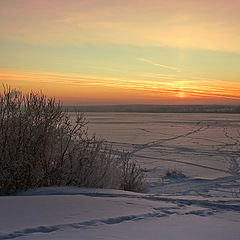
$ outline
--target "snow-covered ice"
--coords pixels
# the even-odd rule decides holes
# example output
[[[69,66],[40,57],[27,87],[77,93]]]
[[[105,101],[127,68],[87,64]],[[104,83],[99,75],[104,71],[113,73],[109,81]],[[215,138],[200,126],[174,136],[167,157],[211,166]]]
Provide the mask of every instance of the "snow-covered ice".
[[[121,151],[123,150],[131,152],[132,156],[146,171],[150,192],[157,193],[185,195],[223,196],[227,197],[240,196],[240,114],[182,114],[168,113],[170,114],[156,113],[88,113],[89,125],[89,129],[91,133],[95,132],[112,143],[115,149]],[[185,177],[181,179],[170,179],[164,177],[168,169],[175,169],[181,172]]]
[[[130,152],[133,158],[145,169],[149,192],[145,193],[135,193],[123,191],[106,189],[92,189],[72,187],[56,187],[35,189],[13,196],[0,197],[0,239],[124,239],[133,240],[137,239],[202,240],[240,240],[240,234],[240,128],[240,116],[228,114],[168,114],[91,113],[87,114],[89,121],[89,132],[98,134],[112,143],[116,153],[123,150]],[[176,169],[180,174],[167,177],[165,172],[169,169]]]

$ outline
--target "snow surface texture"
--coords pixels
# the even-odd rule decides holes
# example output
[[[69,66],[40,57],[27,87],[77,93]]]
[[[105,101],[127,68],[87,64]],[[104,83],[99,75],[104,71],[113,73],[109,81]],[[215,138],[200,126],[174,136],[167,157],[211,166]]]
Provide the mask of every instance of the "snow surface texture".
[[[114,113],[92,113],[87,115],[89,120],[89,131],[98,133],[112,143],[116,152],[123,150],[131,152],[132,158],[136,160],[146,171],[149,192],[144,194],[123,191],[102,189],[90,189],[71,187],[56,187],[36,189],[14,196],[0,197],[0,239],[124,239],[133,240],[137,239],[202,240],[240,240],[240,170],[239,166],[240,148],[240,124],[240,115],[208,114],[136,114]],[[177,170],[177,174],[166,176],[168,169]]]
[[[129,151],[134,159],[146,170],[147,177],[150,192],[179,195],[200,195],[209,197],[213,196],[240,197],[240,114],[175,114],[131,113],[88,113],[89,125],[89,129],[91,133],[97,133],[112,143],[117,152],[122,150]],[[173,170],[175,169],[183,173],[178,176],[166,177],[166,173],[168,169]]]
[[[139,194],[128,192],[113,190],[84,189],[71,187],[53,188],[43,188],[26,192],[21,196],[1,197],[0,202],[1,216],[0,239],[130,239],[134,240],[137,239],[199,239],[219,240],[224,239],[239,240],[240,208],[239,199],[226,199],[214,198],[209,200],[202,197],[188,197],[162,196],[154,194]]]

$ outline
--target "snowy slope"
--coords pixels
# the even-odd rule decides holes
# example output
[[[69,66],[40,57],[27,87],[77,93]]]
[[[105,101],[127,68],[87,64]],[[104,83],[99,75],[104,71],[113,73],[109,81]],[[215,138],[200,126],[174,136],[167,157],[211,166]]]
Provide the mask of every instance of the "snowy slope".
[[[0,197],[0,204],[1,219],[0,232],[0,239],[133,239],[210,239],[208,240],[234,239],[238,240],[240,235],[240,200],[232,198],[227,200],[223,198],[214,198],[210,200],[202,197],[191,197],[161,196],[154,194],[139,194],[114,190],[100,190],[94,189],[72,188],[67,187],[57,188],[52,187],[29,191],[22,196]]]

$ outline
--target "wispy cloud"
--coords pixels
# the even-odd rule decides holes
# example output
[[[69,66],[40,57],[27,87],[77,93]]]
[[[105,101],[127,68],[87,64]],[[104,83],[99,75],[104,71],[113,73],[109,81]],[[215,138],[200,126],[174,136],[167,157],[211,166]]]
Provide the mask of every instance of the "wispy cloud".
[[[100,100],[104,97],[104,92],[108,91],[111,95],[111,99],[120,98],[123,102],[128,95],[129,98],[134,91],[134,98],[141,96],[143,100],[147,96],[153,96],[156,98],[176,99],[177,98],[201,98],[224,99],[231,99],[240,100],[240,83],[228,82],[228,83],[218,80],[210,82],[208,78],[201,82],[191,79],[179,79],[173,75],[172,78],[167,81],[163,79],[151,79],[140,78],[136,79],[132,78],[126,78],[98,75],[65,73],[53,72],[45,72],[41,71],[37,72],[29,71],[20,71],[18,70],[12,71],[0,69],[0,81],[17,87],[20,82],[22,87],[25,84],[28,90],[37,88],[37,90],[44,88],[51,94],[54,93],[54,97],[62,98],[67,96],[71,96],[73,92],[78,93],[78,95]],[[122,98],[120,92],[125,92],[125,96]],[[55,92],[57,88],[60,92]]]
[[[240,34],[239,14],[240,4],[238,0],[218,1],[201,0],[203,1],[175,0],[167,1],[163,0],[153,1],[122,0],[121,2],[105,0],[59,1],[55,0],[51,1],[42,0],[38,1],[21,0],[23,1],[1,1],[0,6],[0,16],[4,16],[4,20],[0,22],[0,27],[5,37],[11,39],[24,41],[29,43],[46,44],[68,44],[77,45],[86,43],[95,44],[109,43],[114,44],[129,44],[141,46],[163,46],[217,50],[240,52],[239,38]]]
[[[173,71],[180,72],[183,71],[179,68],[167,65],[156,63],[151,60],[144,58],[137,58],[136,60],[144,62],[158,67],[170,70]]]

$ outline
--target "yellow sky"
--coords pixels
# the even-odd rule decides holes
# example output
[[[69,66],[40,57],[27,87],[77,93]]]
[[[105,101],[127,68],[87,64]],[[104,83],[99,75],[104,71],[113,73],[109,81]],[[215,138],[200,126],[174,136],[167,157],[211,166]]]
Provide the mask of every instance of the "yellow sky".
[[[50,96],[56,97],[66,104],[125,104],[129,103],[158,104],[217,104],[240,104],[240,23],[239,19],[240,1],[234,0],[225,1],[221,0],[202,1],[192,0],[172,0],[166,1],[158,0],[125,0],[121,1],[97,0],[66,1],[62,0],[43,1],[31,0],[13,0],[0,2],[0,81],[24,91],[42,91]]]

